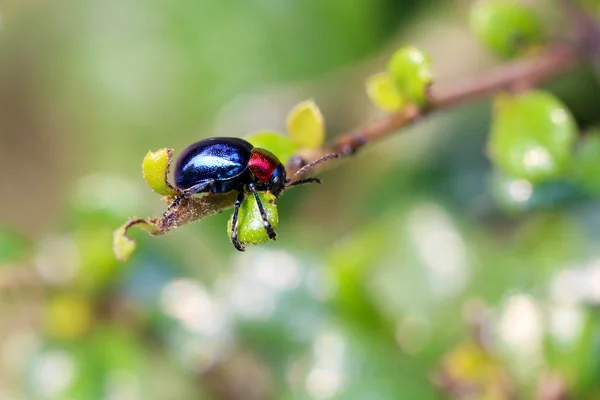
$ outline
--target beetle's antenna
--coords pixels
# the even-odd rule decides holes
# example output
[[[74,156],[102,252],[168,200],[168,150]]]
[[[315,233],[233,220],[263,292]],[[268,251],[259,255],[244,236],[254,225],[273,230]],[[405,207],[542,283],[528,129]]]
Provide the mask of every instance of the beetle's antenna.
[[[286,184],[281,191],[284,191],[294,186],[306,184],[311,183],[322,183],[320,179],[312,177],[301,179],[291,182],[295,177],[300,175],[317,165],[325,161],[339,157],[339,154],[333,153],[322,157],[310,163],[303,167],[293,174],[291,178],[286,180]]]
[[[340,154],[334,153],[332,153],[324,156],[308,164],[301,168],[297,171],[294,174],[291,178],[290,181],[292,181],[294,177],[295,177],[302,174],[308,170],[321,163],[328,160],[338,158]]]
[[[316,183],[320,184],[323,182],[319,179],[314,177],[308,177],[310,178],[301,179],[285,185],[281,190],[281,191],[276,194],[277,198],[283,192],[294,186],[306,184],[311,183]]]
[[[320,184],[323,182],[318,178],[311,177],[309,178],[298,180],[286,186],[285,189],[287,189],[294,186],[306,184],[311,183],[316,183]]]

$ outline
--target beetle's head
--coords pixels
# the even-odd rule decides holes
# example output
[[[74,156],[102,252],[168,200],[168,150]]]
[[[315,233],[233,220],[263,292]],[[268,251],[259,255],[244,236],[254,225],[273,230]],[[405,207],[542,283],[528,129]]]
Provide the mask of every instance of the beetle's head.
[[[288,181],[287,182],[286,175],[286,171],[284,165],[281,162],[275,169],[272,174],[269,181],[268,186],[269,190],[277,197],[279,196]]]

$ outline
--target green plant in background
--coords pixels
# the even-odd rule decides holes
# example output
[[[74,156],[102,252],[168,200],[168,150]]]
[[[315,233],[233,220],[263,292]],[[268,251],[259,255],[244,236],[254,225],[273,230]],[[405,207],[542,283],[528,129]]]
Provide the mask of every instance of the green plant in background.
[[[433,82],[433,75],[430,57],[421,50],[409,46],[398,49],[391,58],[388,65],[388,71],[371,76],[366,80],[367,93],[373,102],[384,111],[389,112],[399,111],[406,105],[424,106],[427,101],[427,91]]]
[[[532,182],[538,182],[558,177],[566,171],[570,164],[577,133],[577,128],[572,116],[563,104],[551,94],[543,92],[531,91],[514,97],[500,96],[495,100],[493,122],[489,145],[489,152],[495,164],[506,174],[516,178],[522,178]]]
[[[474,3],[471,9],[469,22],[471,29],[478,40],[492,51],[505,58],[512,58],[537,49],[542,45],[547,35],[541,19],[537,12],[522,2],[513,0],[486,0]]]
[[[0,229],[0,267],[12,279],[0,279],[0,291],[38,299],[39,324],[20,326],[6,340],[6,351],[20,349],[16,371],[28,397],[35,399],[179,398],[258,399],[427,399],[596,398],[599,392],[597,355],[599,258],[597,212],[599,143],[596,115],[587,122],[560,86],[538,87],[552,77],[581,74],[578,68],[597,56],[591,43],[599,41],[596,20],[570,1],[562,18],[584,29],[556,38],[545,30],[551,24],[526,3],[510,0],[474,1],[468,20],[475,36],[489,51],[512,61],[452,85],[439,86],[433,71],[445,61],[411,45],[391,53],[385,70],[366,79],[366,93],[382,115],[372,123],[326,139],[325,119],[313,100],[299,103],[287,114],[287,133],[272,130],[251,131],[244,139],[277,155],[290,174],[327,154],[352,155],[370,143],[373,147],[337,169],[337,179],[327,180],[327,196],[289,195],[280,200],[268,192],[259,193],[272,227],[281,231],[278,242],[231,257],[222,243],[226,229],[231,236],[231,217],[215,215],[234,206],[235,193],[195,196],[157,218],[131,217],[112,234],[114,256],[109,250],[113,228],[134,213],[146,213],[143,188],[114,175],[90,175],[83,179],[72,197],[63,231],[35,244],[9,229]],[[174,150],[163,148],[145,155],[141,171],[148,187],[170,205],[179,191],[167,182]],[[261,244],[269,241],[253,195],[245,198],[239,212],[239,238],[242,243]],[[381,149],[377,142],[415,124],[400,144]],[[464,112],[457,106],[483,98],[492,98],[489,119],[480,104]],[[341,125],[331,104],[326,106],[329,132]],[[177,227],[212,215],[214,220],[173,232]],[[159,240],[128,230],[134,226],[154,236],[172,234]],[[436,117],[451,110],[465,119]],[[343,106],[340,113],[345,121],[349,114]],[[432,115],[431,125],[418,123]]]

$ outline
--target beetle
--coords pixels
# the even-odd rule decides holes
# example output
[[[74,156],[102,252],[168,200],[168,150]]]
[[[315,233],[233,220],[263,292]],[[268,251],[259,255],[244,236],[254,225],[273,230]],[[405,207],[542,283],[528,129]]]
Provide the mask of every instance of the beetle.
[[[178,157],[174,170],[175,190],[179,193],[169,207],[171,209],[178,207],[183,199],[198,193],[226,193],[232,191],[238,192],[234,205],[231,242],[238,251],[245,251],[238,239],[238,212],[247,192],[252,193],[256,201],[264,226],[269,238],[275,240],[276,234],[268,220],[262,203],[258,195],[258,191],[269,191],[278,198],[284,190],[293,186],[309,183],[322,183],[318,178],[308,178],[292,181],[286,177],[286,168],[274,154],[264,149],[255,147],[245,139],[230,137],[216,137],[202,140],[188,146]],[[305,166],[296,172],[292,178],[302,174],[308,169],[323,161],[339,156],[331,153]]]

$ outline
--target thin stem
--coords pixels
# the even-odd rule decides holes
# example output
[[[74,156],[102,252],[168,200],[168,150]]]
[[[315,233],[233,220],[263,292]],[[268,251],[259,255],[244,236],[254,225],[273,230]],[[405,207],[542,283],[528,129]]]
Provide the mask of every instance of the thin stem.
[[[552,48],[534,58],[522,60],[495,68],[481,75],[472,77],[447,87],[432,85],[429,94],[429,105],[421,110],[414,106],[409,106],[396,113],[391,114],[366,126],[340,135],[325,147],[305,156],[304,162],[309,163],[328,153],[337,153],[343,156],[351,155],[367,144],[385,137],[435,111],[450,108],[476,99],[488,97],[501,91],[509,91],[524,87],[534,86],[566,71],[577,65],[582,59],[576,46],[564,44]]]

